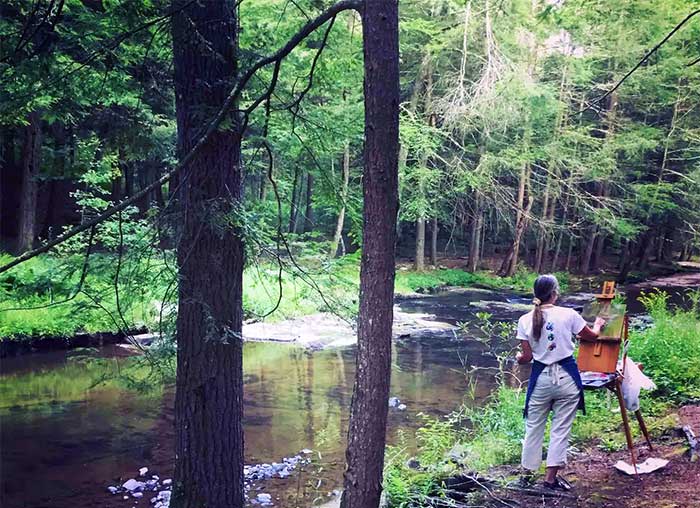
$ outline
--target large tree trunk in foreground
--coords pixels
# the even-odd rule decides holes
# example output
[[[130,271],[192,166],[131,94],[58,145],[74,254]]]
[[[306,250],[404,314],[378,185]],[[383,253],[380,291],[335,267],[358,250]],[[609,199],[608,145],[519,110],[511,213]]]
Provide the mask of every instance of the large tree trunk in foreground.
[[[358,326],[357,368],[352,400],[346,457],[347,461],[341,507],[346,508],[376,508],[380,502],[385,445],[390,379],[395,259],[396,221],[398,207],[398,153],[399,149],[398,122],[399,91],[398,0],[365,0],[363,21],[365,81],[365,139],[363,188],[364,200],[363,239]]]
[[[222,128],[213,134],[206,144],[183,170],[178,198],[182,216],[181,236],[177,251],[179,270],[179,292],[177,324],[177,369],[175,415],[176,434],[175,481],[171,508],[239,508],[244,505],[242,403],[242,295],[243,245],[239,230],[222,226],[239,205],[241,197],[241,139],[237,120],[231,130]],[[223,104],[236,73],[237,34],[234,2],[189,2],[177,0],[174,4],[173,38],[178,138],[178,153],[180,158],[191,149],[205,128],[207,122]]]
[[[33,112],[28,115],[28,124],[24,129],[24,143],[22,155],[22,181],[19,216],[19,230],[17,244],[17,252],[22,253],[32,249],[36,233],[36,217],[38,186],[38,177],[41,159],[41,120],[38,112]]]

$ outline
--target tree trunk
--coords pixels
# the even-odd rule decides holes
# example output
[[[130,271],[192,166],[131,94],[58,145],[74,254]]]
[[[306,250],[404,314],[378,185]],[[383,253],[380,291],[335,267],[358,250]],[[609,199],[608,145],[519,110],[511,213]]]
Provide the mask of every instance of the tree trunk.
[[[243,399],[242,366],[242,280],[244,253],[241,233],[235,225],[223,230],[224,219],[241,205],[242,176],[240,119],[236,116],[231,128],[217,130],[182,172],[181,188],[178,194],[182,220],[180,241],[178,246],[179,286],[177,324],[177,367],[175,413],[175,479],[171,508],[239,508],[244,507],[242,403]],[[194,2],[175,0],[173,4],[172,28],[177,119],[177,148],[179,158],[189,152],[210,120],[202,111],[214,113],[221,107],[236,76],[238,39],[234,2]]]
[[[573,255],[574,239],[573,235],[569,234],[569,241],[566,260],[565,263],[564,271],[568,272],[570,271],[571,263]]]
[[[498,273],[502,276],[512,276],[516,271],[521,240],[527,224],[527,218],[530,212],[533,201],[527,192],[530,175],[530,167],[529,163],[524,163],[521,168],[519,183],[516,218],[513,242],[509,248]]]
[[[549,177],[546,177],[545,190],[543,200],[543,206],[541,220],[542,222],[539,229],[540,231],[540,235],[537,239],[536,244],[536,252],[535,256],[534,271],[539,274],[542,268],[547,234],[546,224],[548,220],[549,212],[549,208],[550,186]]]
[[[342,234],[346,209],[346,203],[349,184],[350,162],[350,152],[349,143],[346,143],[344,148],[342,170],[342,184],[340,196],[341,196],[341,208],[338,215],[335,232],[330,249],[331,258],[337,256],[338,247],[342,239]]]
[[[470,240],[470,244],[468,264],[468,268],[470,272],[476,272],[479,263],[480,255],[481,231],[483,223],[482,198],[480,192],[475,192],[474,209],[474,217],[472,221]]]
[[[423,217],[419,217],[416,221],[416,230],[415,253],[414,269],[417,271],[423,271],[425,268],[425,220]]]
[[[581,273],[586,274],[590,272],[590,268],[593,251],[595,242],[596,234],[598,227],[594,225],[590,229],[589,237],[586,239],[582,239],[582,241],[585,241],[585,248],[582,254],[580,268]]]
[[[431,248],[430,253],[431,265],[436,268],[437,265],[437,249],[439,226],[437,218],[433,218],[431,225]]]
[[[24,129],[24,143],[22,155],[22,183],[20,199],[19,230],[17,244],[18,253],[26,252],[32,248],[35,239],[38,184],[38,178],[41,161],[41,121],[40,116],[37,112],[33,112],[28,115],[28,124]]]
[[[416,235],[415,246],[416,250],[415,261],[415,271],[423,271],[425,268],[425,244],[426,222],[426,210],[421,210],[416,220]],[[424,75],[426,80],[425,89],[426,91],[424,101],[424,112],[427,116],[429,125],[433,125],[434,117],[431,112],[432,104],[432,63],[428,54],[424,60],[425,67],[420,70]],[[420,167],[427,167],[428,161],[427,155],[421,157],[420,163]],[[420,179],[418,192],[424,196],[425,190]]]
[[[308,172],[307,176],[306,195],[306,206],[305,211],[303,231],[305,232],[311,232],[313,228],[313,205],[312,201],[313,183],[314,179],[312,174]]]
[[[391,365],[391,347],[395,266],[396,219],[398,210],[399,92],[398,0],[365,0],[363,22],[365,81],[365,140],[363,185],[364,201],[363,238],[358,325],[357,371],[352,400],[346,456],[347,460],[341,504],[341,508],[375,508],[379,505],[382,485]]]
[[[295,164],[293,184],[291,198],[289,219],[288,226],[288,233],[296,233],[297,217],[297,213],[300,191],[300,172],[298,164]]]

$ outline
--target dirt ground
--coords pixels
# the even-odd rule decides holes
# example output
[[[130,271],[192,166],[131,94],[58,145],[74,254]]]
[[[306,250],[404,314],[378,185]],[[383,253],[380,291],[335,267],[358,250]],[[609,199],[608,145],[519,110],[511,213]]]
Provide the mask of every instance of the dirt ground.
[[[505,489],[494,493],[506,501],[515,501],[514,506],[526,507],[557,508],[700,508],[700,460],[691,463],[687,439],[679,431],[652,439],[655,448],[651,452],[643,442],[636,442],[636,448],[640,462],[649,457],[664,458],[670,461],[664,469],[635,478],[617,471],[612,465],[619,460],[629,461],[629,453],[625,450],[613,453],[606,453],[593,446],[586,450],[571,461],[563,475],[572,485],[573,489],[560,497],[548,497]],[[696,435],[700,435],[700,405],[682,407],[677,414],[679,430],[683,425],[689,425]]]

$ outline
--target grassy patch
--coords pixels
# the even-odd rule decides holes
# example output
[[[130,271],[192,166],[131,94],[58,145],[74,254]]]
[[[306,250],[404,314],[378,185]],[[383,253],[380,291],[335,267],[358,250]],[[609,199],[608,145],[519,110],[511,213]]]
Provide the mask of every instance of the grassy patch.
[[[448,286],[457,287],[465,287],[476,286],[491,289],[509,289],[521,292],[531,292],[537,273],[524,270],[519,271],[511,277],[500,277],[490,272],[483,271],[472,273],[457,269],[436,269],[422,272],[408,271],[398,271],[396,278],[396,293],[425,292]],[[569,283],[569,275],[563,272],[556,274],[563,290],[567,290]]]
[[[122,329],[144,327],[154,330],[160,330],[161,308],[173,310],[177,293],[173,253],[155,257],[143,256],[135,249],[133,253],[127,251],[119,271],[119,306],[116,296],[117,257],[113,254],[92,254],[84,283],[80,285],[84,256],[79,254],[43,255],[32,259],[0,276],[0,339],[21,339],[28,337],[71,336],[79,333],[112,332]],[[356,316],[358,307],[360,252],[332,261],[312,248],[299,248],[294,259],[282,258],[282,270],[276,261],[261,257],[250,263],[244,273],[243,309],[245,319],[276,321],[321,312],[331,312],[350,318]],[[502,278],[487,272],[470,273],[457,269],[437,269],[423,272],[398,271],[396,279],[396,294],[429,291],[448,286],[463,287],[474,286],[530,292],[536,274],[522,270],[512,277]],[[10,256],[0,254],[0,265],[12,260]],[[568,276],[559,273],[561,284],[566,287]],[[171,326],[174,313],[170,313],[166,329]]]

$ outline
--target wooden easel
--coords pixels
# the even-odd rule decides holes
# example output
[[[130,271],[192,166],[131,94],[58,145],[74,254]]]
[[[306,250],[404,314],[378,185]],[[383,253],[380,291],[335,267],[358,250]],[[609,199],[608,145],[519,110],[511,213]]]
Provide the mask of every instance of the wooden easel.
[[[624,401],[621,388],[625,373],[625,366],[627,355],[629,320],[625,313],[621,331],[613,330],[608,333],[603,332],[595,342],[581,342],[579,351],[578,362],[580,371],[591,371],[612,374],[611,380],[605,385],[598,387],[583,387],[589,389],[606,388],[616,394],[620,409],[627,446],[631,456],[632,464],[637,475],[637,463],[627,410]],[[609,311],[615,295],[615,281],[606,281],[603,286],[602,294],[596,295],[596,299],[600,304],[601,318]],[[654,450],[640,409],[635,411],[635,416],[650,450]],[[623,350],[622,369],[617,371],[617,362],[622,344]]]

